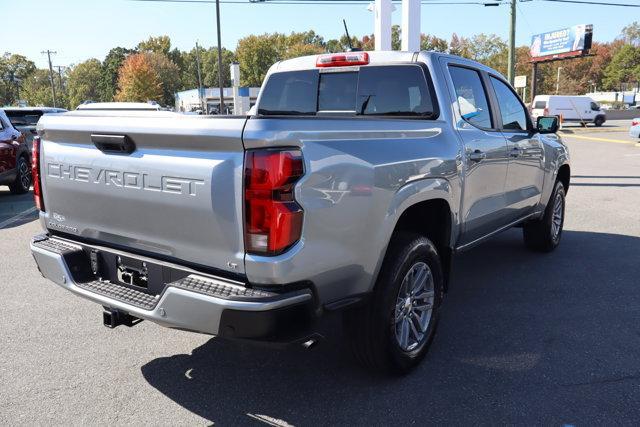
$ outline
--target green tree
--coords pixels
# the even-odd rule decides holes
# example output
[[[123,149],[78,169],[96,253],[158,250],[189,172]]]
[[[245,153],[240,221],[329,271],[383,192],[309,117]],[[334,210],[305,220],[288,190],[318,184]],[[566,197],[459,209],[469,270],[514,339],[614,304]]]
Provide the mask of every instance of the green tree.
[[[99,100],[109,102],[114,100],[118,87],[118,74],[121,66],[129,54],[136,52],[133,50],[121,47],[115,47],[109,51],[102,65],[101,75],[99,80],[100,94]]]
[[[173,62],[165,55],[161,53],[151,52],[143,53],[151,67],[157,75],[162,87],[162,98],[157,101],[164,105],[174,105],[175,101],[174,94],[182,87],[181,80],[180,70],[177,65]]]
[[[637,82],[640,81],[640,47],[636,47],[632,45],[628,44],[621,47],[613,57],[607,66],[604,71],[603,85],[608,88],[613,89],[619,88],[621,83]]]
[[[277,43],[278,34],[264,34],[262,35],[250,35],[239,40],[236,51],[236,58],[240,64],[241,78],[241,84],[244,86],[260,86],[268,70],[273,64],[281,59]]]
[[[37,69],[26,78],[23,80],[20,95],[21,98],[26,100],[29,105],[34,106],[52,106],[53,102],[49,77],[49,70]]]
[[[134,102],[161,101],[163,96],[162,84],[158,75],[152,66],[146,54],[132,54],[123,63],[119,73],[118,86],[118,90],[116,97],[116,101]]]
[[[0,105],[9,105],[14,103],[20,98],[20,85],[31,75],[36,71],[36,67],[34,63],[25,57],[21,55],[5,53],[0,59]]]
[[[218,66],[218,49],[213,47],[205,51],[201,52],[201,61],[203,85],[206,87],[219,87]],[[224,48],[222,50],[222,77],[224,87],[231,87],[230,66],[234,59],[234,53]]]
[[[441,52],[448,52],[448,45],[447,41],[443,39],[436,36],[425,34],[421,34],[420,47],[421,50]]]
[[[163,54],[168,55],[171,49],[171,44],[170,37],[166,35],[162,35],[164,36],[150,37],[145,41],[139,42],[136,48],[139,52],[150,52]]]
[[[96,101],[101,99],[101,92],[99,82],[102,75],[102,65],[98,59],[90,59],[75,66],[69,71],[67,81],[67,90],[68,104],[69,108],[74,109],[80,104],[87,100],[92,100]]]

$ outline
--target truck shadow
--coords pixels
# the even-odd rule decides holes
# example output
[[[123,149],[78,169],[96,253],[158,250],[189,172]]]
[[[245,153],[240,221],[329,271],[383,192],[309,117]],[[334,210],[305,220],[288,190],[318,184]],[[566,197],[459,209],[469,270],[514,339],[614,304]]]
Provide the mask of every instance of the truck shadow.
[[[148,383],[182,407],[212,422],[235,425],[261,421],[271,424],[336,424],[475,423],[492,420],[502,423],[571,423],[596,419],[616,419],[623,413],[628,420],[640,417],[640,405],[626,403],[624,412],[611,402],[612,396],[630,396],[640,380],[640,283],[636,275],[640,251],[640,237],[565,230],[561,247],[553,254],[532,254],[523,248],[520,230],[512,230],[456,258],[453,277],[434,344],[425,361],[411,375],[395,378],[372,375],[359,368],[351,359],[337,318],[329,327],[335,334],[314,350],[275,350],[212,339],[190,353],[154,359],[140,369]]]

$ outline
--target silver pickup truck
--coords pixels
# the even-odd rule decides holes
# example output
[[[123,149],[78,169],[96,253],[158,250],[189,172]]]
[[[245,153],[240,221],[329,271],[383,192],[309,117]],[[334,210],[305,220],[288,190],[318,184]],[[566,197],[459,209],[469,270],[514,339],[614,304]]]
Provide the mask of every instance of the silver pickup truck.
[[[556,134],[558,123],[556,117],[539,117],[535,125],[517,94],[499,73],[478,63],[450,55],[426,52],[352,52],[305,57],[279,62],[271,67],[251,117],[196,117],[163,112],[76,111],[42,118],[38,125],[39,137],[34,144],[34,193],[45,233],[34,238],[30,246],[41,273],[53,282],[104,307],[105,326],[132,325],[144,318],[168,327],[224,337],[284,345],[299,344],[309,347],[317,341],[319,320],[331,312],[340,311],[356,357],[370,369],[407,372],[424,356],[433,338],[447,285],[453,256],[510,227],[522,227],[526,246],[539,251],[552,251],[560,241],[570,175],[568,150]]]

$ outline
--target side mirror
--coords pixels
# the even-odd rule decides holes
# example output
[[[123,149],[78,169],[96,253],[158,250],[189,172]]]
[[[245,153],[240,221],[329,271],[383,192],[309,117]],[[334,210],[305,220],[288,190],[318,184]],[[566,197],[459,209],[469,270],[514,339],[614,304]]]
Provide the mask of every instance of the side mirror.
[[[539,133],[543,134],[556,133],[559,128],[559,121],[558,116],[539,116],[537,119],[536,128]]]

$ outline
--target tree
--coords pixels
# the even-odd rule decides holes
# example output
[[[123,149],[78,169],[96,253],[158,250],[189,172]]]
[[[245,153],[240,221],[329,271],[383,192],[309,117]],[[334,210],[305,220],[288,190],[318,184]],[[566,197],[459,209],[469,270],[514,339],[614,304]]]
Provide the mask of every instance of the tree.
[[[447,41],[436,36],[425,34],[421,34],[420,47],[421,50],[441,52],[448,52],[448,45]]]
[[[632,45],[628,44],[621,47],[613,57],[605,69],[603,81],[603,86],[613,89],[617,89],[621,83],[637,82],[640,81],[640,47],[636,47]]]
[[[12,104],[19,99],[21,83],[36,71],[36,67],[34,63],[25,57],[21,55],[5,53],[0,59],[0,105],[8,105]]]
[[[201,52],[203,85],[206,87],[219,87],[218,66],[218,49],[213,47],[205,51]],[[222,69],[223,87],[231,87],[230,65],[234,60],[234,53],[224,48],[222,50]]]
[[[171,48],[171,44],[170,37],[166,35],[162,35],[164,36],[150,37],[145,41],[139,42],[136,48],[139,52],[150,52],[163,54],[168,55]]]
[[[152,100],[158,101],[162,100],[163,94],[162,84],[147,55],[143,54],[132,54],[124,62],[119,72],[118,87],[119,88],[116,97],[116,101],[140,102],[144,102]]]
[[[325,48],[314,44],[296,44],[289,47],[284,56],[283,59],[288,59],[303,56],[320,54],[325,52]]]
[[[67,81],[67,88],[68,106],[73,109],[86,100],[100,100],[101,94],[99,83],[102,73],[102,65],[98,59],[90,59],[75,66],[69,71]]]
[[[100,94],[99,100],[108,102],[113,101],[118,87],[118,74],[121,66],[129,54],[136,52],[133,50],[121,47],[115,47],[109,51],[102,65],[101,75],[99,80]]]
[[[264,34],[259,36],[251,35],[243,38],[238,41],[236,52],[236,58],[240,64],[241,78],[241,84],[244,86],[260,86],[269,68],[280,59],[277,43],[275,43],[277,38],[275,34]]]
[[[22,81],[22,87],[20,93],[20,97],[26,100],[29,105],[36,106],[52,106],[53,104],[49,75],[49,70],[37,69]]]
[[[625,44],[630,44],[637,47],[640,46],[640,25],[636,20],[634,22],[626,26],[622,29],[621,34],[619,38],[623,40]]]
[[[152,52],[148,52],[143,54],[157,75],[162,87],[162,95],[161,100],[157,100],[164,105],[173,105],[175,102],[174,95],[182,86],[181,81],[180,70],[177,65],[170,60],[167,56],[161,53]]]

